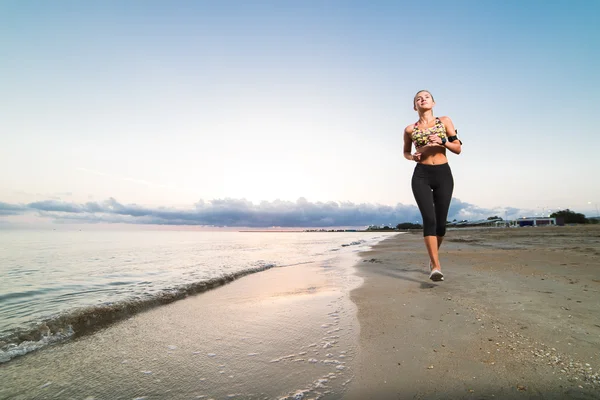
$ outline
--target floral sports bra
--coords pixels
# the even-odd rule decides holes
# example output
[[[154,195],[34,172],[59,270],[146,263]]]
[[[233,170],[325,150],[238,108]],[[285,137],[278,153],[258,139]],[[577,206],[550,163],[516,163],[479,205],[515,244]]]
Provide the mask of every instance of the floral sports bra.
[[[412,134],[412,140],[415,144],[415,148],[419,148],[424,146],[429,143],[429,136],[433,134],[437,135],[442,139],[447,138],[445,126],[437,116],[436,121],[433,127],[422,130],[418,128],[418,121],[414,126]]]

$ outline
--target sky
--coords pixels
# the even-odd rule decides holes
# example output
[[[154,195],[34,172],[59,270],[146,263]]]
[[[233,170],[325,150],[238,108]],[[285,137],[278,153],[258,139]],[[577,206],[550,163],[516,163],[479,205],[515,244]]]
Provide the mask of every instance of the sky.
[[[478,219],[496,215],[506,218],[541,215],[565,208],[596,217],[600,199],[597,117],[600,104],[600,30],[597,26],[599,1],[353,1],[14,1],[0,1],[0,226],[24,223],[104,223],[230,226],[356,226],[420,221],[410,184],[414,163],[403,159],[403,128],[419,119],[411,104],[417,90],[429,89],[436,100],[435,115],[451,117],[463,144],[463,154],[447,156],[456,182],[449,219]]]

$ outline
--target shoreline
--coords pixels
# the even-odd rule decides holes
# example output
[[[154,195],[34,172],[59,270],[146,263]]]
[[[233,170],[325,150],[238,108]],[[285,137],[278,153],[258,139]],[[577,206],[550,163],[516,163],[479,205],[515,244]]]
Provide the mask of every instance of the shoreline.
[[[166,305],[141,312],[89,335],[84,335],[14,359],[0,366],[0,398],[22,399],[39,398],[106,398],[187,399],[191,398],[290,399],[300,396],[304,398],[339,399],[352,378],[358,339],[358,326],[355,305],[349,299],[350,290],[360,285],[361,281],[354,273],[358,255],[354,252],[337,253],[328,261],[273,268],[235,280],[219,287]]]
[[[0,365],[13,359],[41,349],[47,346],[94,333],[121,321],[132,317],[139,313],[172,303],[222,286],[248,275],[261,272],[277,266],[269,264],[261,267],[257,267],[226,274],[218,277],[180,285],[170,289],[165,289],[152,296],[142,299],[136,297],[113,302],[107,302],[94,306],[84,306],[65,312],[59,313],[27,328],[22,328],[11,333],[0,337]]]
[[[1,287],[5,289],[0,297],[0,364],[38,349],[96,331],[137,314],[228,283],[247,274],[258,272],[268,268],[330,258],[337,254],[349,252],[376,237],[385,235],[340,234],[339,238],[334,234],[325,233],[317,238],[298,232],[288,237],[282,234],[274,237],[258,234],[254,237],[250,234],[227,233],[224,237],[225,247],[218,245],[207,253],[198,250],[212,247],[211,240],[220,241],[208,234],[163,232],[157,233],[142,232],[130,240],[135,249],[130,251],[118,243],[128,235],[84,234],[71,234],[56,240],[49,235],[17,236],[9,242],[9,253],[17,260],[22,252],[22,262],[5,259],[2,270],[8,278]],[[59,248],[60,243],[74,248],[55,260],[49,255],[49,262],[44,262],[44,255],[53,250],[27,251],[28,240],[46,241]],[[78,244],[86,254],[69,268],[62,268],[73,261],[68,257],[78,257]],[[36,266],[30,272],[17,264]],[[227,261],[221,264],[218,254],[220,250]],[[234,247],[233,242],[239,242],[244,249]],[[286,251],[286,243],[292,243],[293,247]],[[69,239],[78,236],[75,245]],[[155,244],[138,246],[139,242]],[[183,251],[172,251],[175,247]]]
[[[600,319],[597,310],[600,305],[600,226],[565,227],[508,229],[500,228],[449,231],[440,253],[445,282],[435,283],[428,280],[427,257],[421,233],[401,235],[379,242],[372,250],[361,253],[362,260],[356,269],[364,284],[351,292],[352,301],[357,305],[360,328],[360,342],[356,374],[345,399],[449,398],[504,398],[568,398],[600,399]]]

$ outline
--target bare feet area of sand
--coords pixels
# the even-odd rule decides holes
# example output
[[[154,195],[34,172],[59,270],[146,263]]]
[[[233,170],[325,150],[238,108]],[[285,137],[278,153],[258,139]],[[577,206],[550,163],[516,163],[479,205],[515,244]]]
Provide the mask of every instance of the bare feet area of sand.
[[[421,233],[404,233],[381,242],[370,251],[363,253],[363,261],[358,267],[358,274],[365,279],[363,285],[352,292],[351,297],[357,306],[360,325],[360,346],[354,378],[345,399],[600,399],[600,226],[589,226],[467,229],[448,230],[440,255],[445,281],[434,283],[428,279],[428,260]]]

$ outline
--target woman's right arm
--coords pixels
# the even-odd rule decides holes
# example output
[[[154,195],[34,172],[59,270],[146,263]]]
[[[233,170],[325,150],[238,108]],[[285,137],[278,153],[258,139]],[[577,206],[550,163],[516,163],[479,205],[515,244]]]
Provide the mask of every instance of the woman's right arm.
[[[419,153],[411,154],[412,146],[412,129],[413,127],[414,126],[410,125],[405,128],[404,135],[404,148],[403,150],[404,158],[410,161],[419,161],[421,153]]]

